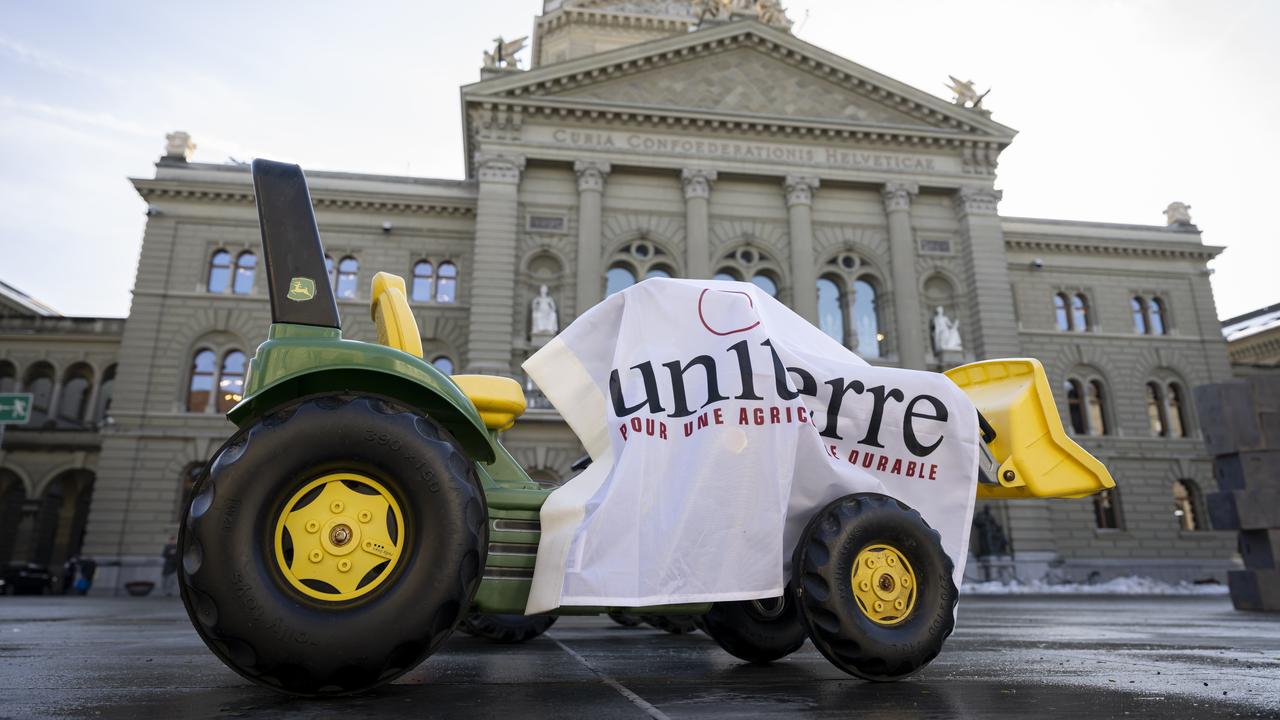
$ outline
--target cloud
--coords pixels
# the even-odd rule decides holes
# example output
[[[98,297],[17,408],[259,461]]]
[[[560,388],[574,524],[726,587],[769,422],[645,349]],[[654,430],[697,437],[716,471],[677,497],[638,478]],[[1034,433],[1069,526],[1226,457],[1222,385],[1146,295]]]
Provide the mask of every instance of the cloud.
[[[18,62],[35,68],[44,72],[70,78],[81,78],[112,86],[121,85],[121,80],[114,76],[103,73],[95,69],[79,64],[43,50],[37,50],[11,38],[0,35],[0,56],[6,56]]]
[[[0,110],[15,111],[75,126],[104,130],[141,138],[156,138],[156,132],[147,126],[100,111],[86,111],[74,108],[24,100],[7,96],[0,96]]]

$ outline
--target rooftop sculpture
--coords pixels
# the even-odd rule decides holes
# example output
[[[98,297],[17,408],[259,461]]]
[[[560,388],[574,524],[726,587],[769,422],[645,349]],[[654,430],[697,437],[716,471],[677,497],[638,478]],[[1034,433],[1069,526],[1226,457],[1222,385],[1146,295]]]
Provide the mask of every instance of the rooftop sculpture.
[[[494,39],[495,45],[493,51],[484,51],[484,67],[488,69],[518,69],[518,59],[516,55],[524,48],[528,37],[524,36],[511,41],[506,41],[500,36]]]

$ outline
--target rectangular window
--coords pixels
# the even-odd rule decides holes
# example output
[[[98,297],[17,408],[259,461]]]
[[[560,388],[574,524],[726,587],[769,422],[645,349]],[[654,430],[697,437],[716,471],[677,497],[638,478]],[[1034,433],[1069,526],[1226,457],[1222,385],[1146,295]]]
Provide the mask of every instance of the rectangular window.
[[[1093,496],[1095,523],[1096,529],[1109,530],[1115,530],[1120,529],[1120,523],[1117,505],[1117,497],[1114,490],[1108,489]]]

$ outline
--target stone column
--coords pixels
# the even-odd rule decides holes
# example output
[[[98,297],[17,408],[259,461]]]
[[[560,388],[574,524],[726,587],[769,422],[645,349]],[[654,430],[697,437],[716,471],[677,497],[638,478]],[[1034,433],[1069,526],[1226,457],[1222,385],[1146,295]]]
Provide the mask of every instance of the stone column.
[[[101,389],[103,376],[100,372],[96,377],[93,378],[89,393],[80,418],[77,418],[84,424],[89,425],[98,419],[93,416]]]
[[[476,158],[478,184],[473,261],[470,282],[470,310],[466,372],[510,376],[514,325],[518,185],[525,162],[523,157],[483,154]]]
[[[1014,308],[1014,302],[1001,223],[997,213],[997,205],[1002,195],[1000,191],[986,187],[960,188],[957,197],[957,208],[961,232],[966,239],[964,255],[965,283],[962,293],[968,298],[973,337],[965,340],[967,350],[971,348],[977,359],[1016,357],[1021,354]]]
[[[911,196],[918,194],[918,185],[912,182],[891,182],[881,188],[888,221],[891,270],[893,288],[892,297],[896,330],[896,344],[900,367],[925,370],[925,335],[920,304],[918,282],[915,267],[917,252],[916,241],[912,228],[910,216]]]
[[[64,379],[60,382],[55,374],[53,380],[49,399],[48,412],[46,420],[52,420],[56,423],[59,416],[59,412]]]
[[[819,186],[819,178],[806,176],[789,176],[783,181],[788,212],[791,273],[792,282],[791,305],[793,310],[810,322],[816,325],[818,321],[816,285],[817,277],[812,224],[812,205],[813,193]]]
[[[686,204],[686,277],[707,279],[712,276],[709,242],[709,197],[712,185],[717,177],[716,171],[704,169],[684,169],[681,176]]]
[[[610,163],[599,161],[577,161],[574,166],[579,194],[577,259],[576,266],[577,278],[575,302],[577,314],[581,314],[602,299],[603,269],[601,265],[602,237],[602,198],[605,180],[611,168]]]

